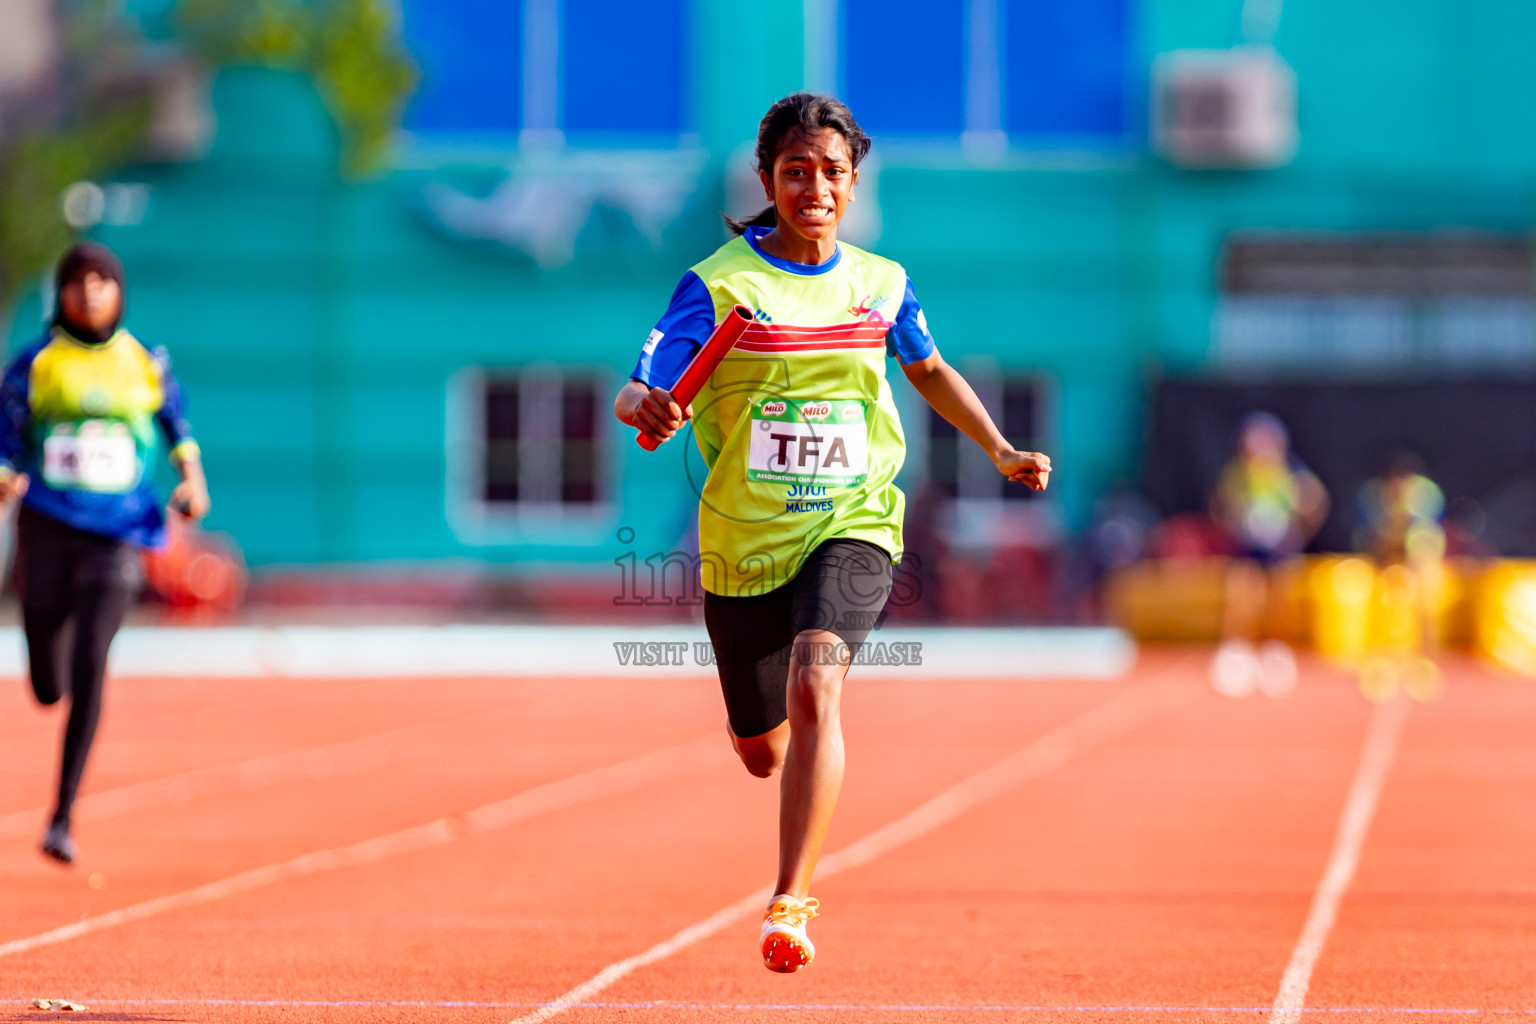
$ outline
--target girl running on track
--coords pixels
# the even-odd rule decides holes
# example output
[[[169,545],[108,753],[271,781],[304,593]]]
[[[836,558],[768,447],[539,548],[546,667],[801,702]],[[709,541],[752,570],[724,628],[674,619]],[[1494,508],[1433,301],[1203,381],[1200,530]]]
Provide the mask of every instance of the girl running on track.
[[[801,91],[774,104],[759,125],[755,156],[770,207],[748,223],[728,222],[739,236],[687,272],[644,346],[630,381],[615,399],[617,417],[661,442],[672,437],[689,419],[709,472],[701,492],[699,531],[705,620],[716,654],[733,747],[750,773],[764,779],[781,771],[779,874],[759,938],[766,967],[789,974],[810,963],[815,953],[805,927],[820,905],[808,891],[844,775],[844,753],[839,714],[841,686],[853,656],[873,628],[890,592],[893,560],[900,558],[904,497],[893,481],[906,456],[903,434],[885,372],[888,353],[931,406],[984,449],[1005,477],[1043,491],[1051,467],[1048,457],[1012,448],[968,385],[939,355],[902,266],[837,241],[837,227],[854,195],[859,165],[871,144],[843,102]],[[668,390],[720,320],[739,302],[756,313],[754,322],[693,403],[681,409]]]
[[[207,514],[209,501],[197,445],[183,416],[181,392],[162,350],[150,351],[119,325],[124,305],[124,275],[118,259],[104,246],[82,242],[63,256],[56,273],[57,311],[47,332],[8,363],[0,389],[0,503],[23,498],[17,522],[16,576],[34,694],[46,706],[70,696],[55,810],[41,844],[44,852],[67,865],[78,855],[70,830],[71,811],[97,725],[109,646],[132,602],[140,582],[139,548],[160,545],[165,525],[151,482],[156,421],[166,436],[170,459],[182,479],[170,495],[170,506],[194,518]],[[64,645],[64,625],[73,619],[73,646]]]

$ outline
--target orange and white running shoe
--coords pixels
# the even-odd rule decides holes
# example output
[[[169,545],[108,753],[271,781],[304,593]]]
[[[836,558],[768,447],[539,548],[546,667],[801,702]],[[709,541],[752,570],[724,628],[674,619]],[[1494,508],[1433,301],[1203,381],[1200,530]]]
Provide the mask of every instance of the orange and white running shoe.
[[[783,894],[774,897],[764,915],[760,939],[761,949],[765,967],[778,973],[793,973],[810,964],[815,954],[814,946],[806,933],[806,924],[810,918],[818,916],[819,902],[816,898],[799,899],[791,895]]]

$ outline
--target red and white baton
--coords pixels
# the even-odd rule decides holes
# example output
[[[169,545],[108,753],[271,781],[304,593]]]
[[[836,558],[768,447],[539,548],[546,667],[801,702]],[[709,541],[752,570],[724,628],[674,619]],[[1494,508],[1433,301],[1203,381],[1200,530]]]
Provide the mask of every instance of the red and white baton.
[[[683,410],[693,401],[723,359],[735,345],[754,320],[753,312],[739,303],[731,309],[687,367],[671,390],[673,398]],[[637,436],[637,443],[646,451],[655,451],[661,442],[641,431]]]

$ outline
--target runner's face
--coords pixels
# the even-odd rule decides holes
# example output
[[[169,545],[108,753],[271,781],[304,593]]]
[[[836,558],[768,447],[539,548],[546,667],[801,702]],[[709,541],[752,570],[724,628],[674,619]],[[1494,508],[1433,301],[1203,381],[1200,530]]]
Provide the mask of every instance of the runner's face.
[[[116,321],[121,307],[121,289],[115,280],[92,271],[88,271],[67,283],[61,291],[59,299],[66,318],[69,322],[85,325],[97,330],[105,329]]]
[[[1244,457],[1250,460],[1275,463],[1285,462],[1287,455],[1288,443],[1284,435],[1268,426],[1259,424],[1245,428],[1241,440],[1241,449]]]
[[[793,132],[787,137],[775,159],[771,179],[767,172],[759,172],[766,190],[776,209],[778,226],[811,241],[835,236],[837,227],[853,197],[852,190],[858,178],[845,137],[832,129],[823,129],[814,133]]]

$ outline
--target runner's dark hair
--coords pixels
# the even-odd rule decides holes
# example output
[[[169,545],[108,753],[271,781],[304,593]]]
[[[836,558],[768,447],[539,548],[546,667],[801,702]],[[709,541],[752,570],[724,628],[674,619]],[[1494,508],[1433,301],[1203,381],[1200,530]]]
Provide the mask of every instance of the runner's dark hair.
[[[757,169],[772,173],[773,164],[786,139],[794,132],[807,135],[828,129],[838,132],[845,139],[855,168],[863,161],[871,146],[871,139],[858,124],[849,108],[841,101],[829,95],[801,91],[789,95],[774,103],[760,122],[755,151]],[[776,223],[775,207],[771,204],[753,218],[738,220],[722,214],[726,224],[737,235],[743,234],[749,226],[774,227]]]

